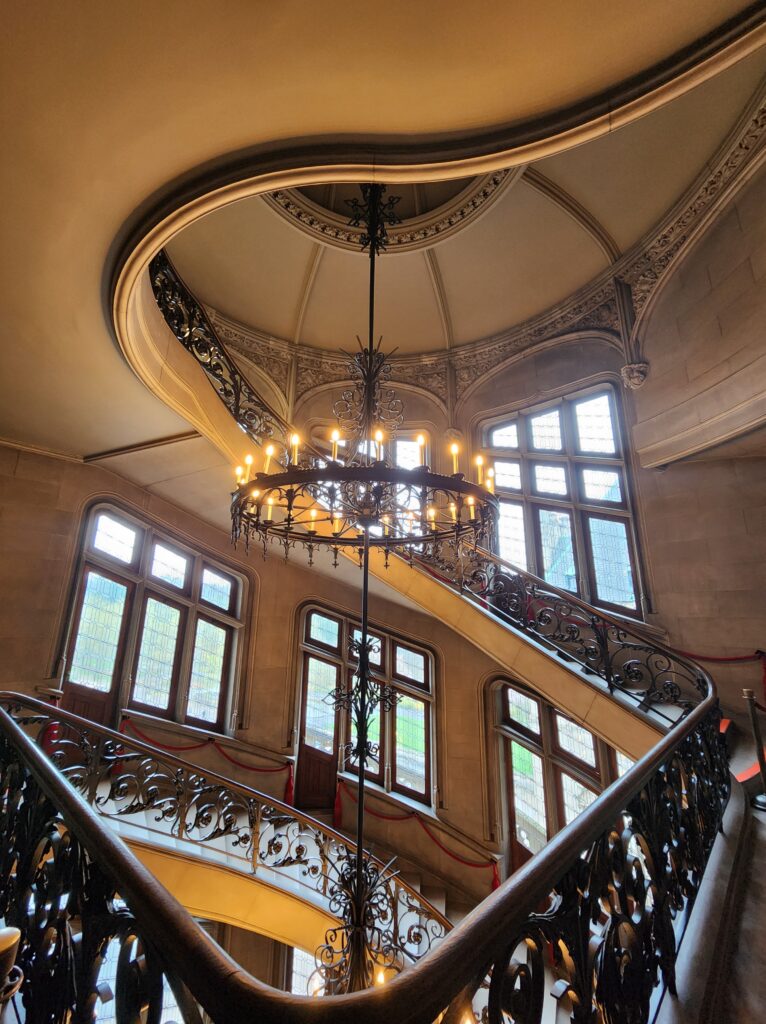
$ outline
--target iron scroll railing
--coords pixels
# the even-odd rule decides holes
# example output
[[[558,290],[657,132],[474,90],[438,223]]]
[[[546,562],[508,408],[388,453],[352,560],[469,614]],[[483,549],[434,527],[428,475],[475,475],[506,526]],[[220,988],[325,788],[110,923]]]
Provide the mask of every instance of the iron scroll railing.
[[[670,723],[699,703],[707,693],[708,679],[705,672],[692,661],[644,634],[640,625],[587,604],[572,593],[563,590],[481,548],[463,545],[458,553],[451,549],[435,557],[426,550],[413,554],[412,562],[511,626],[532,637],[568,661],[576,663],[586,673],[601,679],[611,693],[619,693],[644,710],[650,710]]]
[[[720,715],[713,685],[700,669],[706,691],[702,699],[636,765],[412,967],[378,988],[351,995],[313,999],[277,991],[255,980],[236,966],[141,865],[5,710],[0,710],[0,858],[0,914],[23,931],[19,963],[24,971],[27,1020],[53,1022],[88,1018],[95,1002],[98,971],[106,942],[119,941],[118,1019],[131,1019],[131,1007],[150,1006],[149,1020],[159,1020],[163,974],[169,978],[186,1024],[200,1021],[196,1003],[218,1024],[251,1019],[262,1024],[355,1024],[362,1019],[369,1024],[432,1024],[437,1018],[451,1024],[473,1019],[494,1023],[537,1024],[549,1016],[551,999],[574,1024],[649,1021],[662,991],[675,991],[674,966],[678,945],[730,794],[727,759],[719,731]]]
[[[285,887],[334,915],[337,877],[344,863],[356,853],[356,844],[331,828],[287,804],[130,737],[20,694],[0,694],[0,703],[23,729],[32,733],[59,772],[76,788],[98,815],[125,824],[143,839],[153,836],[161,843],[169,838],[204,852],[203,856],[274,885]],[[378,876],[387,876],[377,903],[379,931],[391,965],[398,970],[417,961],[452,928],[448,920],[396,873],[384,872],[384,865],[372,855],[366,856]]]

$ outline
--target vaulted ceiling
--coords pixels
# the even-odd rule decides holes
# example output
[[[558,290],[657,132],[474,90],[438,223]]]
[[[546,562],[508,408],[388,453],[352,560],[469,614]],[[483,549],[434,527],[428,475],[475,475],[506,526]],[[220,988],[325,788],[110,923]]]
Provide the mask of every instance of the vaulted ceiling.
[[[564,0],[547,4],[392,0],[384,8],[342,0],[326,6],[305,0],[216,3],[204,0],[42,3],[5,5],[0,58],[0,126],[3,141],[0,270],[0,340],[4,354],[0,388],[0,438],[75,457],[138,446],[102,462],[216,521],[228,471],[209,443],[186,440],[147,450],[146,441],[190,432],[186,419],[169,409],[136,378],[113,339],[110,323],[111,280],[129,238],[189,194],[220,186],[268,159],[297,167],[340,158],[431,167],[420,201],[428,209],[450,201],[451,187],[432,184],[439,176],[468,179],[499,169],[491,154],[502,152],[504,167],[534,163],[534,173],[517,174],[488,209],[434,245],[391,256],[382,279],[386,292],[407,296],[400,311],[384,308],[381,328],[392,343],[419,350],[456,345],[499,329],[562,296],[607,263],[611,242],[622,249],[642,233],[702,167],[763,71],[764,4],[725,0]],[[303,233],[263,200],[248,200],[203,221],[177,241],[176,255],[206,300],[262,330],[313,345],[346,345],[360,329],[357,257]],[[279,258],[266,261],[267,241]],[[308,200],[333,203],[309,190]]]

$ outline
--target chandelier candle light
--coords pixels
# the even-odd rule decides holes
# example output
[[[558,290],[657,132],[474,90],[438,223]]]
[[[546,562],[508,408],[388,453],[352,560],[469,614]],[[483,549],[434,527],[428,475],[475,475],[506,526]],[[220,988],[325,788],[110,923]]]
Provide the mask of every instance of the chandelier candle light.
[[[372,986],[377,970],[399,969],[394,952],[382,946],[375,913],[390,875],[376,870],[363,851],[365,769],[376,753],[368,737],[373,714],[379,708],[392,708],[397,695],[369,674],[369,658],[373,642],[368,631],[370,550],[381,549],[386,567],[391,553],[437,555],[445,544],[459,552],[465,543],[484,546],[491,540],[499,505],[490,488],[482,487],[481,462],[478,466],[478,483],[471,483],[458,470],[458,445],[451,445],[453,475],[436,474],[427,464],[425,437],[417,435],[421,465],[410,470],[397,466],[392,458],[397,430],[403,422],[403,404],[389,384],[391,367],[374,332],[376,257],[386,249],[387,227],[399,222],[394,209],[400,197],[386,197],[384,184],[361,185],[361,199],[349,200],[352,227],[365,226],[360,245],[369,253],[368,339],[349,359],[350,386],[333,406],[338,425],[329,435],[329,451],[322,452],[302,443],[298,433],[291,435],[289,449],[276,456],[272,444],[267,448],[263,471],[250,478],[251,458],[244,473],[239,468],[231,505],[233,541],[260,541],[265,556],[271,543],[278,545],[286,558],[297,545],[305,549],[311,566],[316,549],[327,548],[336,566],[340,552],[357,553],[362,571],[361,638],[351,643],[358,665],[353,682],[328,695],[328,701],[351,715],[353,739],[346,751],[349,762],[356,761],[358,784],[356,857],[337,878],[337,908],[344,925],[331,931],[317,954],[326,992],[348,992]],[[345,442],[343,457],[339,458],[340,442]]]

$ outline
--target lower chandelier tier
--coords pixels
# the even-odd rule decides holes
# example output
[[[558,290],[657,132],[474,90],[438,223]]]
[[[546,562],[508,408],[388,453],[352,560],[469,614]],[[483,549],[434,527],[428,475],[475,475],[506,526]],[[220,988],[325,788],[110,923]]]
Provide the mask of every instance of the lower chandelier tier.
[[[286,554],[297,543],[312,551],[315,546],[328,547],[337,553],[342,549],[361,549],[366,545],[387,551],[446,542],[484,544],[491,540],[498,509],[497,497],[482,487],[466,480],[462,474],[446,476],[431,472],[427,465],[410,470],[391,466],[381,461],[365,466],[346,466],[332,461],[317,467],[293,466],[278,474],[259,473],[251,480],[239,484],[232,497],[232,527],[235,543],[241,536],[247,545],[255,537],[264,544],[264,554],[270,541],[283,545]]]

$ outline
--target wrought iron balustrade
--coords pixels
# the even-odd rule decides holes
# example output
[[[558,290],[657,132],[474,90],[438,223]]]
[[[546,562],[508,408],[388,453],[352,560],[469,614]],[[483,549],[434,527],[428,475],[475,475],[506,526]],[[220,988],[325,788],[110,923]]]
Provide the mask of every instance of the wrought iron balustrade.
[[[650,708],[668,721],[673,721],[699,703],[707,692],[707,677],[698,665],[643,634],[640,626],[587,604],[572,593],[564,591],[480,548],[468,545],[433,556],[425,545],[424,550],[414,553],[412,562],[496,616],[604,681],[611,693],[618,692],[645,710]]]
[[[205,856],[299,892],[334,915],[341,913],[343,893],[337,892],[344,867],[355,854],[357,844],[317,820],[276,799],[184,761],[137,740],[22,695],[0,694],[0,703],[21,727],[32,733],[57,770],[79,791],[99,816],[136,825],[140,834],[185,841]],[[396,971],[419,960],[452,926],[442,914],[397,875],[388,872],[378,887],[375,925],[389,965]],[[384,875],[384,864],[368,855],[369,869],[376,878]]]
[[[87,784],[95,796],[119,777],[122,739],[118,734],[103,784],[84,761],[59,759],[75,785],[70,785],[20,725],[26,714],[43,729],[64,715],[48,707],[49,723],[36,716],[38,702],[5,693],[4,705],[18,704],[19,723],[0,709],[0,915],[22,929],[20,964],[27,978],[23,989],[28,1021],[48,1024],[89,1018],[95,1004],[98,972],[106,943],[118,941],[118,1020],[128,1020],[137,1006],[150,1006],[149,1020],[158,1020],[163,974],[169,976],[186,1024],[199,1021],[195,1001],[219,1024],[251,1019],[263,1024],[391,1024],[433,1024],[439,1017],[450,1024],[473,1018],[493,1024],[539,1024],[550,1017],[551,1001],[575,1024],[646,1024],[663,990],[674,992],[676,951],[730,795],[727,758],[719,730],[720,715],[712,683],[700,669],[706,690],[703,699],[639,762],[413,966],[380,987],[351,995],[313,999],[280,992],[260,983],[234,965],[108,829],[75,789]],[[205,828],[221,823],[211,807],[198,822]],[[175,819],[176,805],[171,790],[161,803]],[[193,806],[184,821],[198,821]],[[129,789],[119,799],[133,799]]]

